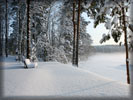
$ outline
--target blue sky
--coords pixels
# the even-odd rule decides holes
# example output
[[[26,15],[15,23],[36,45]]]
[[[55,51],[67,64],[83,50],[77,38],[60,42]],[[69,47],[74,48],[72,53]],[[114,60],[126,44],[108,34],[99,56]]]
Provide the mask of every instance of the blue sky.
[[[93,23],[94,21],[90,19],[89,18],[86,13],[83,13],[82,16],[86,19],[84,20],[89,21],[92,23],[88,24],[87,29],[87,33],[89,33],[90,34],[93,41],[93,44],[91,45],[109,45],[113,44],[114,45],[118,45],[118,43],[115,43],[113,39],[112,38],[108,41],[104,42],[106,43],[100,44],[99,42],[102,37],[102,36],[104,33],[107,34],[109,30],[106,30],[105,26],[104,28],[104,24],[99,24],[96,28],[92,27],[95,25]],[[123,40],[123,36],[122,39],[120,40]]]

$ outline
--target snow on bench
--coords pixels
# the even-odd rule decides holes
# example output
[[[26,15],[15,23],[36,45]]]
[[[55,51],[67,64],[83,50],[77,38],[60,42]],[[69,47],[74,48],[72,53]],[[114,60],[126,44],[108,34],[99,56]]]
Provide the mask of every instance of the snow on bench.
[[[36,68],[38,66],[37,63],[38,62],[32,62],[28,59],[26,59],[24,60],[25,68]]]

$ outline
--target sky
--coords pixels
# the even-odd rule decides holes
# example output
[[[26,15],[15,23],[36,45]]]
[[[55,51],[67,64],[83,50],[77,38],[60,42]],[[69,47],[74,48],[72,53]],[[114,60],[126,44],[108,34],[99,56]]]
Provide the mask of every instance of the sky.
[[[89,21],[92,23],[88,24],[87,29],[87,34],[88,32],[91,36],[91,38],[93,41],[92,45],[119,45],[119,43],[115,43],[113,39],[111,37],[111,39],[107,41],[102,44],[99,43],[99,42],[101,39],[103,34],[107,34],[109,31],[108,29],[107,31],[104,25],[105,24],[99,24],[96,28],[92,27],[94,26],[93,22],[94,22],[91,18],[90,20],[86,13],[82,13],[82,16],[86,19],[84,20]],[[122,42],[123,39],[123,35],[121,40]]]

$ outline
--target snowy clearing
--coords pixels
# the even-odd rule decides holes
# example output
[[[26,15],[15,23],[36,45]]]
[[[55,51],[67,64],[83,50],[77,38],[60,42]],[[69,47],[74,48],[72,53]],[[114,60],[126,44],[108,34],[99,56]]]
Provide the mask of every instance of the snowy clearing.
[[[4,84],[3,91],[4,97],[15,96],[70,96],[81,96],[100,97],[108,97],[112,96],[121,97],[129,97],[130,95],[129,85],[123,82],[120,82],[109,79],[106,78],[98,75],[93,72],[84,70],[83,69],[74,67],[69,64],[63,64],[56,62],[39,62],[38,66],[40,67],[36,68],[24,69],[24,65],[22,63],[18,62],[15,61],[15,57],[11,56],[10,56],[4,60],[4,66],[0,71],[3,71],[4,82],[2,83]]]
[[[94,55],[89,57],[87,61],[82,62],[81,61],[79,65],[80,67],[81,68],[91,72],[93,72],[97,74],[105,77],[108,78],[125,83],[127,82],[126,71],[125,56],[125,54],[123,53],[98,53]]]

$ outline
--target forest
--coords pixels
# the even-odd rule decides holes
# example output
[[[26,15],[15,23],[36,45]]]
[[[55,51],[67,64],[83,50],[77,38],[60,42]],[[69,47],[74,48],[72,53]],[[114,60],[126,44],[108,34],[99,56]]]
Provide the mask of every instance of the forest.
[[[6,35],[6,40],[8,37],[8,42],[5,40],[6,43],[5,48],[7,56],[8,54],[15,55],[16,53],[16,49],[18,52],[19,60],[21,60],[23,55],[24,57],[29,56],[32,61],[37,60],[40,58],[44,61],[58,61],[63,63],[67,63],[72,61],[73,45],[73,28],[72,15],[73,11],[72,7],[72,3],[68,3],[68,0],[64,1],[59,1],[61,0],[55,1],[51,0],[41,1],[36,0],[28,2],[29,8],[28,10],[27,6],[26,1],[12,0],[7,1],[9,2],[1,2],[1,4],[7,3],[8,5],[7,9],[5,9],[9,12],[7,14],[7,18],[8,22],[7,23],[4,18],[3,21],[3,27],[7,28],[8,32],[7,31],[8,35]],[[86,27],[88,23],[81,16],[80,30],[79,55],[79,59],[82,58],[87,57],[92,48],[91,45],[92,41],[90,36],[86,31]],[[4,10],[7,5],[3,5],[3,10]],[[10,34],[8,29],[9,29],[12,28],[12,30]],[[27,15],[29,12],[29,19],[27,19]],[[5,29],[2,30],[2,31],[6,33]],[[6,26],[6,22],[8,25]],[[28,27],[27,29],[27,25],[28,23]],[[27,33],[28,30],[28,35]]]
[[[91,45],[93,41],[90,34],[86,32],[86,27],[90,22],[85,20],[81,15],[83,12],[87,13],[88,17],[94,21],[94,27],[96,28],[100,23],[104,23],[106,28],[110,31],[102,36],[104,37],[100,40],[100,44],[101,43],[105,42],[111,38],[113,38],[115,42],[125,46],[126,55],[127,75],[129,76],[128,70],[129,62],[128,52],[133,50],[133,46],[132,35],[133,27],[133,23],[132,19],[129,15],[130,5],[132,4],[132,0],[75,0],[0,0],[0,55],[6,55],[7,58],[9,54],[10,55],[16,55],[19,61],[22,61],[24,57],[31,60],[29,61],[36,62],[42,60],[46,62],[51,61],[55,61],[63,63],[67,63],[71,62],[74,65],[78,66],[78,61],[87,60],[91,52],[95,51],[93,46]],[[124,35],[124,43],[119,41],[123,33]],[[129,78],[128,79],[128,84],[130,82]]]

